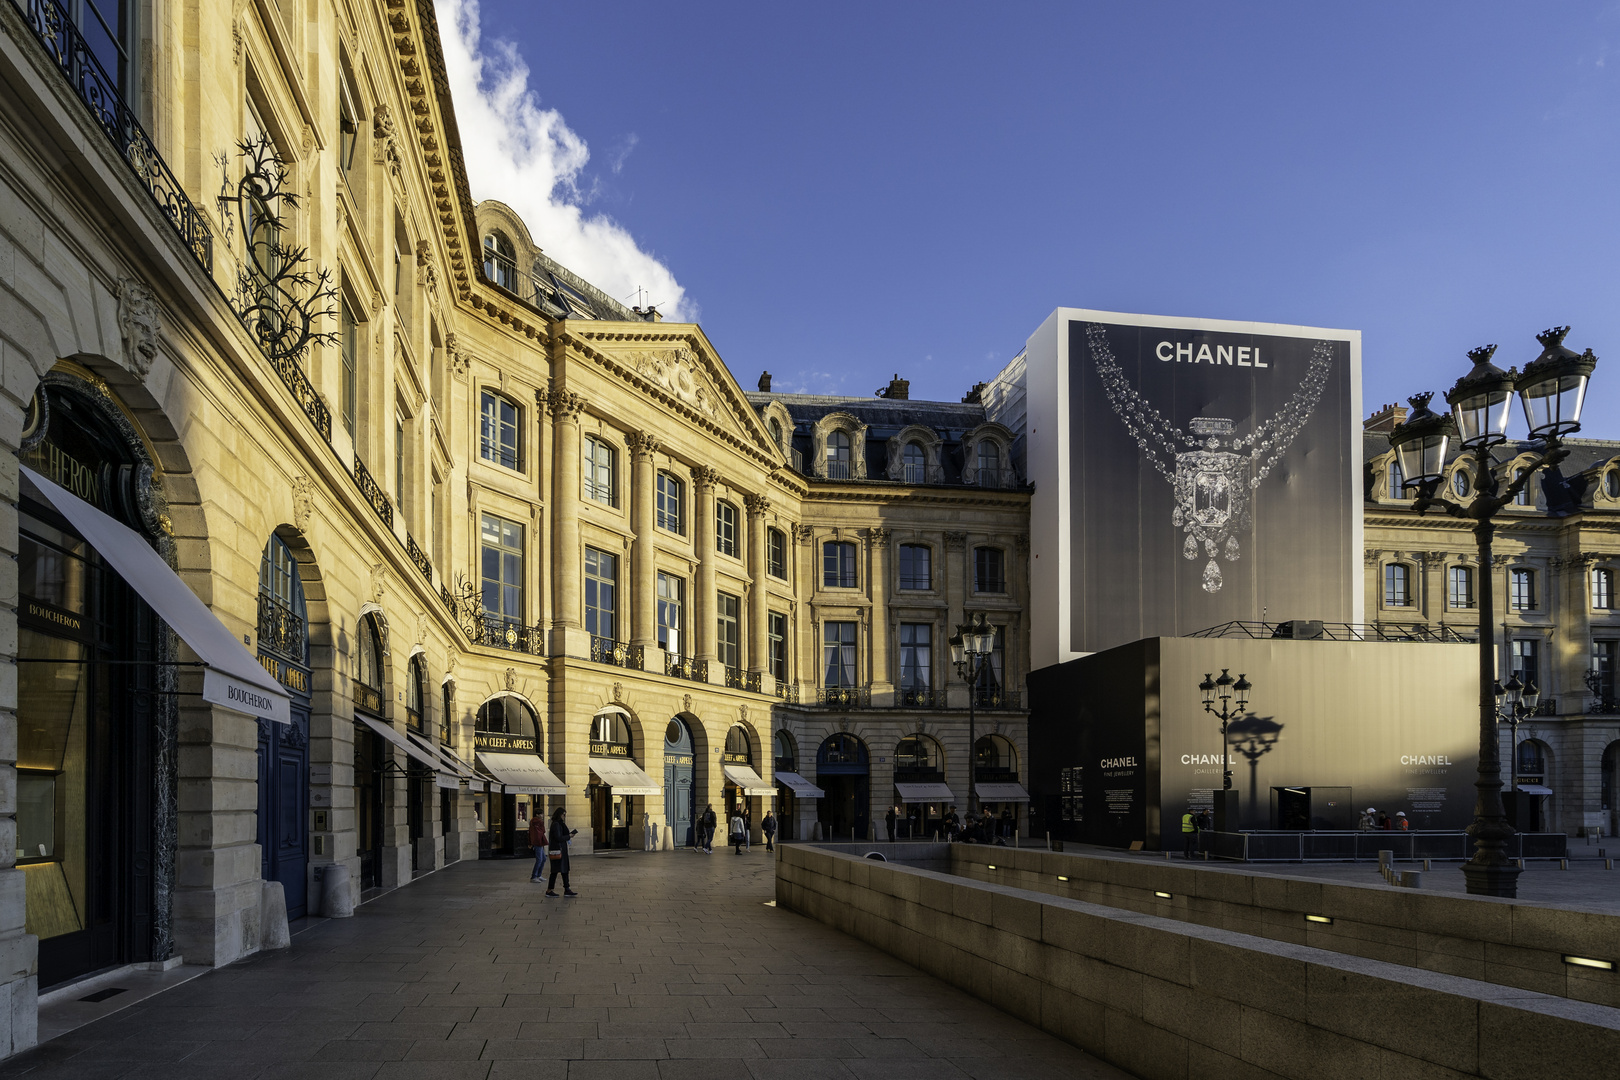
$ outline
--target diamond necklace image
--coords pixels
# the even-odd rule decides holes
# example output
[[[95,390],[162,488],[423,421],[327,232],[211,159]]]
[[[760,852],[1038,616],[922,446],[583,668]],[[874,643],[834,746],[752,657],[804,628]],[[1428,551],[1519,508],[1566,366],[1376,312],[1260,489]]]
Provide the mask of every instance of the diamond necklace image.
[[[1091,322],[1086,329],[1088,344],[1109,404],[1145,456],[1171,485],[1173,495],[1172,524],[1184,533],[1183,557],[1196,561],[1201,547],[1208,560],[1202,574],[1202,588],[1213,595],[1224,584],[1219,561],[1233,562],[1241,556],[1237,534],[1249,528],[1251,497],[1311,416],[1321,396],[1333,359],[1333,343],[1318,341],[1300,386],[1276,415],[1257,424],[1249,435],[1234,435],[1233,420],[1200,416],[1189,421],[1186,432],[1172,425],[1129,384],[1111,350],[1103,326]]]

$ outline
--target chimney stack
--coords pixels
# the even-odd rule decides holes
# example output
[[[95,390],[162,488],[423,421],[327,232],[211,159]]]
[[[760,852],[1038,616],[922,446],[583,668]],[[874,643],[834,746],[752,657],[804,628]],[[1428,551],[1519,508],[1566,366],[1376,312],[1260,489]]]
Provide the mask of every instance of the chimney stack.
[[[758,382],[758,388],[759,392],[769,393],[772,389],[772,377],[768,370],[762,372]]]
[[[1395,404],[1386,404],[1367,418],[1364,424],[1364,430],[1371,432],[1384,433],[1390,433],[1396,425],[1404,422],[1407,418],[1408,410],[1406,406]]]
[[[895,400],[909,400],[909,380],[901,379],[896,373],[886,388],[877,391],[877,396]]]
[[[632,309],[636,314],[642,317],[645,321],[654,322],[661,322],[662,318],[661,313],[652,304],[644,308],[638,306]]]
[[[982,382],[975,383],[968,393],[961,399],[963,403],[982,404],[983,401],[982,394],[988,383]]]

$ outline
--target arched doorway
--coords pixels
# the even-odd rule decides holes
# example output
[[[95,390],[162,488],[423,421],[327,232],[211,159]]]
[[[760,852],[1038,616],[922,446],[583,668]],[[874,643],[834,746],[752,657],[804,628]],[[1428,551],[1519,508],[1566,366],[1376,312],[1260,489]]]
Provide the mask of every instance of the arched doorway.
[[[1008,840],[1020,830],[1020,815],[1030,798],[1018,781],[1018,760],[1016,748],[1010,740],[998,733],[980,737],[975,746],[973,781],[981,812],[989,815],[995,820],[994,833],[997,840]]]
[[[744,820],[750,840],[756,835],[765,810],[763,801],[774,797],[774,788],[762,778],[754,766],[754,735],[748,727],[740,723],[729,728],[722,751],[723,805],[725,819],[728,824],[733,817],[740,813]]]
[[[818,818],[827,839],[851,838],[864,839],[868,834],[870,820],[869,769],[867,747],[858,737],[847,733],[835,733],[824,740],[818,750],[816,784],[825,792],[818,802]]]
[[[293,550],[281,536],[272,534],[262,552],[257,610],[259,662],[289,690],[291,723],[285,725],[263,718],[259,719],[257,840],[261,847],[261,872],[264,880],[281,882],[290,921],[307,915],[308,821],[310,688],[308,615],[302,578]]]
[[[411,851],[412,872],[435,869],[436,860],[429,834],[429,814],[435,787],[434,771],[417,758],[412,756],[407,759],[407,820]],[[426,673],[422,655],[417,652],[408,662],[406,676],[406,718],[408,730],[425,741],[428,736],[425,714],[425,695]]]
[[[562,790],[537,756],[541,741],[538,717],[529,703],[509,692],[484,701],[475,714],[474,744],[479,767],[493,779],[482,817],[483,829],[479,835],[479,858],[506,858],[528,853],[527,829],[535,813],[544,816],[543,789],[553,787]],[[529,765],[524,776],[505,770],[508,763],[515,767],[521,763]]]
[[[380,631],[374,615],[367,613],[357,621],[357,659],[353,699],[356,716],[354,723],[354,777],[358,857],[361,862],[361,890],[378,887],[383,884],[382,852],[383,848],[385,796],[389,777],[395,768],[388,744],[359,718],[362,713],[385,723],[383,681],[383,649]]]
[[[895,749],[893,804],[897,808],[896,839],[931,837],[940,832],[946,811],[956,808],[956,793],[946,785],[944,752],[937,741],[925,734],[918,733],[903,738]]]
[[[1511,801],[1510,819],[1517,831],[1535,833],[1547,831],[1552,818],[1551,754],[1549,746],[1537,739],[1525,739],[1518,744],[1515,753],[1515,793]]]
[[[674,843],[690,847],[694,845],[693,823],[695,819],[694,750],[691,732],[684,720],[675,716],[666,724],[664,754],[664,784],[665,820],[672,834]]]
[[[807,783],[798,774],[797,745],[791,733],[785,730],[778,730],[773,737],[773,777],[776,781],[776,810],[779,839],[786,841],[796,839],[795,821],[799,812],[798,794],[793,782],[803,785]]]

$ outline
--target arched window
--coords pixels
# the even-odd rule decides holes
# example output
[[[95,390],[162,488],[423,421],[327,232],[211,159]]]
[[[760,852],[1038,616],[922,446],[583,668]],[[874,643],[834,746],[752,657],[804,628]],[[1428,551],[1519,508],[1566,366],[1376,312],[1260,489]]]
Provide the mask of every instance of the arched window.
[[[278,536],[272,535],[262,552],[258,604],[258,637],[259,647],[300,664],[307,664],[308,652],[306,604],[297,562],[287,544]]]
[[[505,746],[512,749],[536,750],[539,745],[539,726],[534,710],[520,698],[510,695],[503,695],[491,699],[481,705],[475,717],[475,731],[486,734],[506,735],[514,739],[532,740],[528,745],[508,742]]]
[[[356,708],[382,716],[383,652],[379,634],[374,617],[370,614],[361,617],[357,626],[358,646],[358,659],[354,698]]]
[[[771,438],[778,448],[783,448],[783,429],[779,420],[775,417],[771,417],[768,422],[768,430]]]
[[[1403,499],[1407,498],[1404,476],[1398,459],[1392,458],[1390,463],[1389,470],[1388,492],[1391,499]]]
[[[902,739],[896,747],[895,772],[914,778],[919,773],[943,775],[943,754],[937,742],[927,735],[913,734]]]
[[[849,479],[852,474],[852,445],[849,433],[839,430],[828,433],[826,448],[826,476],[831,479]]]
[[[773,764],[775,772],[797,772],[797,758],[796,745],[791,735],[782,729],[775,733],[773,741]]]
[[[865,766],[867,762],[867,752],[864,743],[855,736],[845,733],[836,733],[827,738],[821,745],[817,757],[818,767],[836,766]]]
[[[1515,496],[1514,501],[1515,505],[1525,506],[1532,505],[1533,501],[1530,482],[1526,482]],[[1523,468],[1517,468],[1514,473],[1514,480],[1525,478],[1527,470]]]
[[[908,442],[902,450],[902,478],[904,482],[911,484],[925,483],[927,478],[926,454],[922,446],[915,442]]]
[[[1620,499],[1620,469],[1610,469],[1604,475],[1604,490],[1609,497]]]
[[[666,755],[691,755],[693,751],[693,746],[690,732],[685,723],[679,717],[671,719],[666,727],[666,738],[665,751]]]
[[[751,745],[747,730],[740,725],[734,725],[728,732],[724,747],[723,758],[725,762],[735,764],[752,764]]]
[[[1517,764],[1517,772],[1519,776],[1545,776],[1546,768],[1545,746],[1539,740],[1527,739],[1519,743],[1516,754]]]
[[[484,263],[484,272],[486,277],[500,287],[512,292],[516,292],[517,269],[514,249],[509,239],[501,232],[497,230],[486,235],[484,239],[485,256]]]
[[[425,700],[424,695],[425,673],[421,655],[411,657],[408,665],[407,680],[407,723],[409,727],[418,731],[424,730],[424,708]]]
[[[622,714],[616,710],[599,713],[591,722],[590,755],[597,757],[631,757],[631,735],[629,726]]]
[[[994,487],[999,486],[1002,480],[1000,447],[992,440],[985,437],[978,442],[976,450],[976,477],[978,485]]]
[[[1002,735],[992,734],[980,738],[975,747],[975,779],[982,781],[1015,781],[1017,776],[1017,753],[1011,742]]]

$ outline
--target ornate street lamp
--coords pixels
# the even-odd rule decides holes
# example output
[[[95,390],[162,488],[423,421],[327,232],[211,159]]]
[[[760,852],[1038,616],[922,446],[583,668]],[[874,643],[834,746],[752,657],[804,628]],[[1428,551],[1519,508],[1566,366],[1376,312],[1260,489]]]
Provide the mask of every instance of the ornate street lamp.
[[[1474,349],[1468,355],[1474,366],[1445,396],[1453,414],[1442,417],[1428,409],[1431,393],[1411,397],[1413,413],[1389,434],[1408,488],[1418,488],[1414,509],[1420,515],[1433,507],[1473,522],[1479,557],[1479,679],[1480,739],[1475,819],[1469,830],[1477,850],[1463,867],[1468,893],[1515,898],[1518,868],[1507,856],[1507,843],[1515,831],[1507,821],[1502,800],[1491,557],[1495,513],[1513,501],[1537,471],[1560,463],[1568,454],[1560,439],[1579,430],[1587,385],[1597,359],[1590,349],[1579,355],[1561,344],[1570,327],[1551,328],[1537,336],[1543,352],[1521,372],[1511,369],[1505,373],[1491,362],[1495,345]],[[1532,441],[1539,443],[1536,458],[1504,487],[1498,484],[1491,450],[1505,441],[1512,396],[1516,394],[1522,405]],[[1462,504],[1437,495],[1446,464],[1448,445],[1454,436],[1474,462],[1473,498]],[[1523,684],[1515,709],[1523,708]]]
[[[1518,742],[1517,729],[1521,722],[1535,713],[1539,700],[1539,690],[1535,683],[1524,684],[1515,672],[1506,685],[1496,682],[1494,689],[1499,720],[1504,720],[1509,724],[1511,732],[1509,767],[1509,781],[1510,791],[1516,791],[1517,762],[1516,758]]]
[[[1234,680],[1224,668],[1219,678],[1213,678],[1207,673],[1199,686],[1206,712],[1218,716],[1221,722],[1223,779],[1223,790],[1229,790],[1233,787],[1228,740],[1229,722],[1247,709],[1252,685],[1242,673]],[[1219,712],[1215,707],[1219,699]]]
[[[976,742],[975,711],[977,683],[991,658],[994,647],[996,628],[987,622],[982,611],[968,621],[957,626],[956,633],[949,641],[951,660],[961,677],[968,683],[969,697],[969,746],[967,755],[969,787],[968,808],[971,814],[977,809],[976,780]]]

